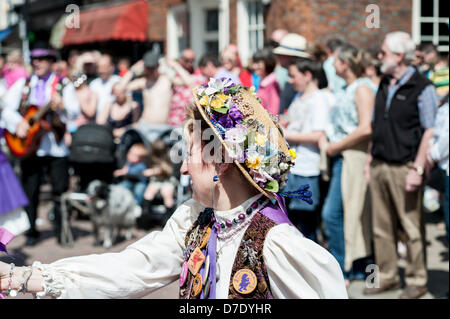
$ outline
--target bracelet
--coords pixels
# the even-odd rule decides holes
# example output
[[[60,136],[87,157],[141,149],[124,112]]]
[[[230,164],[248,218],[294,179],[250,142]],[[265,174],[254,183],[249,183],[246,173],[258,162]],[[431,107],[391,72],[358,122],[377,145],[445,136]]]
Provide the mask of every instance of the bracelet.
[[[12,278],[15,265],[14,263],[11,263],[11,266],[9,274],[8,292],[7,295],[12,297],[16,297],[18,293],[18,291],[11,288],[12,282]]]
[[[28,292],[27,290],[27,286],[28,282],[32,275],[33,269],[34,268],[28,267],[27,266],[27,270],[24,272],[23,277],[24,278],[23,282],[21,286],[22,293],[24,294]]]

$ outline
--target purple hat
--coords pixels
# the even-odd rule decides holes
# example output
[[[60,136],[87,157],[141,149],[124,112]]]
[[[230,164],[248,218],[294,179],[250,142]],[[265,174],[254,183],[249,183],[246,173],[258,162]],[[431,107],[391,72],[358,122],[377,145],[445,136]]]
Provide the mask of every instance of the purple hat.
[[[31,49],[30,56],[31,59],[36,58],[42,58],[46,57],[48,58],[52,58],[56,60],[56,53],[54,50],[41,48],[37,48],[32,50]]]

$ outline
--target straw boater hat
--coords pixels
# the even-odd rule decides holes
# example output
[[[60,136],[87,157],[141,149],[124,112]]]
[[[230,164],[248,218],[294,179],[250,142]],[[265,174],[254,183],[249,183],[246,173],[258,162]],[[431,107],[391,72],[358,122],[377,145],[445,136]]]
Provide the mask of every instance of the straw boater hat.
[[[292,56],[306,58],[310,58],[311,56],[307,51],[307,43],[306,39],[302,36],[294,33],[290,33],[285,35],[280,42],[279,46],[274,49],[273,52],[274,54],[281,55]]]
[[[263,194],[269,198],[279,200],[280,195],[285,197],[287,193],[280,192],[286,183],[290,168],[294,165],[296,157],[295,150],[291,149],[282,134],[282,130],[277,123],[277,118],[266,111],[255,94],[253,88],[249,90],[241,85],[236,85],[229,79],[211,79],[207,85],[197,86],[193,90],[195,104],[204,119],[212,129],[226,150],[228,155],[238,167],[247,180]],[[308,202],[309,192],[304,188],[301,194],[297,193],[294,195],[302,195]]]

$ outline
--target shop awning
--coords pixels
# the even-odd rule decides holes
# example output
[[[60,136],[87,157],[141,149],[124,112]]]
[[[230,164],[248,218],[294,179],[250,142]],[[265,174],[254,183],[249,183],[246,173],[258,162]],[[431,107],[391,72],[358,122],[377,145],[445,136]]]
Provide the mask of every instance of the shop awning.
[[[139,0],[113,5],[81,11],[80,18],[79,28],[67,28],[62,42],[64,46],[113,40],[146,41],[147,37],[148,5],[146,0]]]

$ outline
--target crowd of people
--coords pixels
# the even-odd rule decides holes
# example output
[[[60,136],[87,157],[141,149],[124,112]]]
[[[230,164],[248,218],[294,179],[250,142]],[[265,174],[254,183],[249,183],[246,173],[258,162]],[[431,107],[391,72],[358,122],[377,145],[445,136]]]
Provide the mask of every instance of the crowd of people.
[[[20,52],[15,50],[0,60],[0,91],[2,128],[25,138],[31,124],[21,116],[20,109],[26,103],[42,106],[50,101],[56,110],[55,115],[67,126],[62,137],[54,130],[44,135],[35,155],[20,161],[20,178],[28,203],[17,199],[15,204],[0,211],[0,216],[24,205],[29,218],[30,228],[27,232],[27,245],[35,245],[40,237],[36,227],[39,188],[44,170],[49,174],[55,208],[55,230],[58,237],[60,232],[60,196],[69,189],[69,164],[67,160],[72,134],[88,122],[110,126],[117,143],[130,127],[147,137],[156,152],[147,164],[145,146],[137,143],[128,151],[126,163],[113,172],[116,177],[130,173],[148,177],[135,183],[123,182],[132,191],[140,205],[145,200],[151,201],[159,191],[167,208],[174,206],[175,183],[166,150],[158,138],[167,129],[182,126],[186,115],[185,107],[193,103],[192,87],[206,83],[212,78],[230,78],[233,83],[251,87],[267,111],[280,119],[286,141],[296,150],[297,158],[284,190],[293,191],[303,184],[311,185],[313,205],[292,197],[287,203],[289,218],[306,237],[325,246],[338,262],[348,285],[352,279],[365,279],[368,264],[379,265],[380,287],[364,289],[364,294],[375,294],[400,287],[397,265],[399,244],[406,246],[405,286],[401,298],[418,298],[427,292],[427,275],[424,239],[423,189],[432,173],[442,181],[442,202],[448,240],[448,126],[449,72],[447,55],[441,55],[433,44],[415,45],[409,34],[402,32],[389,33],[376,51],[360,49],[340,38],[329,39],[324,47],[308,43],[303,36],[283,30],[275,30],[264,48],[255,52],[247,67],[243,66],[236,46],[231,44],[219,55],[208,53],[198,58],[193,50],[185,49],[177,61],[164,57],[156,51],[149,51],[136,63],[96,51],[71,51],[67,61],[58,60],[56,52],[45,46],[31,50],[31,66],[24,65]],[[8,191],[5,180],[0,180],[0,200]],[[71,80],[57,88],[64,78]]]

